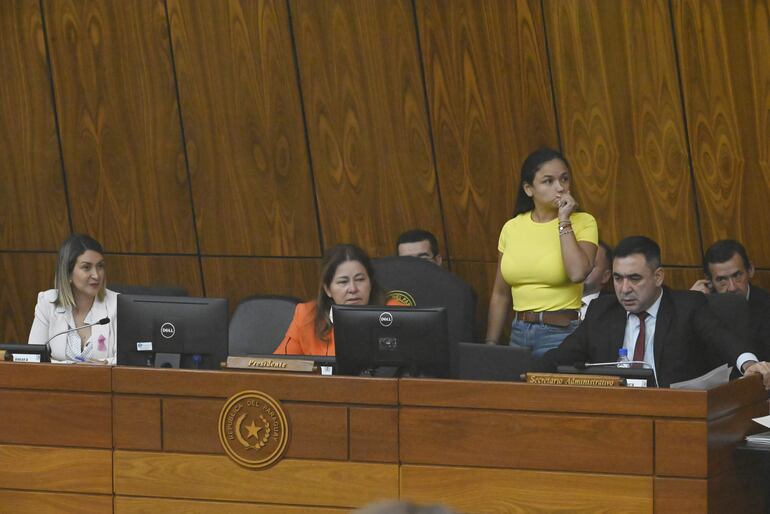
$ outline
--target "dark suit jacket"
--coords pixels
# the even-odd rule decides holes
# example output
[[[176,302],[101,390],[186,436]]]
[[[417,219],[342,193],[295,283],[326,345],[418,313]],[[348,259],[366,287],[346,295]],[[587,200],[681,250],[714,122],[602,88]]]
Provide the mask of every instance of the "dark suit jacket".
[[[766,361],[770,360],[770,293],[752,284],[750,288],[749,299],[749,313],[753,344],[755,352],[760,360]]]
[[[697,377],[713,368],[709,356],[718,355],[722,361],[734,366],[739,355],[750,350],[747,334],[732,333],[725,329],[708,305],[704,294],[693,291],[673,291],[664,287],[656,322],[654,341],[655,364],[660,387],[667,387],[672,383]],[[595,299],[590,305],[584,321],[559,347],[548,352],[533,366],[536,371],[555,371],[558,365],[572,365],[578,362],[609,362],[617,360],[618,352],[623,344],[627,315],[625,310],[613,295]]]

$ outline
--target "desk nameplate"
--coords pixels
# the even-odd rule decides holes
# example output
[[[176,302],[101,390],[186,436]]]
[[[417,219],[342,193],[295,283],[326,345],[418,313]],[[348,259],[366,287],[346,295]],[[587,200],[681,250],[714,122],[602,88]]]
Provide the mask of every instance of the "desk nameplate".
[[[314,360],[274,358],[266,357],[245,357],[229,356],[227,359],[227,368],[232,369],[250,369],[264,371],[314,372],[315,370],[315,364]]]

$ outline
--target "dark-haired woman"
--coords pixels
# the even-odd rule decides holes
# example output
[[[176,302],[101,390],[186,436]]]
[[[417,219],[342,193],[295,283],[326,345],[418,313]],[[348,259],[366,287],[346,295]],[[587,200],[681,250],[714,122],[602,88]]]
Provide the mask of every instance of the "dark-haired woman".
[[[592,268],[597,249],[598,235],[596,221],[590,214],[577,211],[578,205],[571,192],[571,180],[568,162],[558,151],[546,147],[531,153],[523,163],[514,217],[505,224],[501,232],[498,245],[499,255],[497,273],[490,302],[486,342],[497,344],[510,308],[514,309],[514,320],[511,331],[511,343],[531,348],[534,357],[541,357],[546,351],[559,345],[578,325],[583,281]]]
[[[313,301],[297,305],[293,319],[282,342],[273,354],[312,355],[335,356],[335,346],[331,310],[332,304],[345,305],[381,305],[385,303],[385,296],[374,279],[373,267],[367,254],[357,246],[348,244],[339,244],[326,251],[322,263],[322,271],[317,298]],[[387,305],[401,305],[397,302],[388,301]]]
[[[35,315],[28,342],[32,344],[44,344],[50,340],[51,360],[55,362],[96,362],[110,364],[115,363],[117,293],[106,289],[106,274],[102,245],[87,235],[73,234],[62,245],[59,252],[55,280],[55,289],[39,292]],[[105,317],[110,319],[109,323],[63,333],[67,330],[97,322]]]

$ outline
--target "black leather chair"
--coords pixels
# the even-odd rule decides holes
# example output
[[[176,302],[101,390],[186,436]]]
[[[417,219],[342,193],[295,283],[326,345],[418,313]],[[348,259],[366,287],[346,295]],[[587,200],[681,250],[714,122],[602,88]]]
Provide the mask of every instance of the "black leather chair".
[[[132,295],[166,296],[188,296],[188,291],[184,288],[176,286],[164,285],[154,286],[118,284],[107,283],[107,288],[118,293]]]
[[[725,327],[747,342],[748,346],[746,351],[753,351],[751,337],[749,309],[748,303],[744,297],[734,294],[724,294],[710,293],[706,297],[710,308]],[[709,355],[709,359],[714,368],[724,363],[724,358],[712,351]],[[740,376],[740,372],[735,368],[732,377]],[[730,365],[735,366],[733,361]]]
[[[293,317],[296,306],[301,300],[293,297],[256,295],[245,298],[241,301],[234,312],[229,325],[229,337],[228,352],[229,356],[260,355],[271,354],[278,346],[284,337]]]
[[[432,262],[414,257],[400,257],[392,256],[372,260],[376,279],[390,296],[418,307],[447,307],[450,354],[450,364],[453,378],[457,376],[459,367],[459,355],[457,343],[473,341],[476,295],[471,286],[459,277]]]

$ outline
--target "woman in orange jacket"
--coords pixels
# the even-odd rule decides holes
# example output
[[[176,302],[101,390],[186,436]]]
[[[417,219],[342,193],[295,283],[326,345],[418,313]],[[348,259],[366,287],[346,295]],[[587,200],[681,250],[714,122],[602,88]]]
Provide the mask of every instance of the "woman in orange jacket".
[[[273,354],[336,356],[331,310],[332,305],[385,305],[385,295],[375,280],[370,259],[362,249],[352,244],[340,244],[329,249],[325,252],[322,264],[321,280],[316,300],[298,304],[292,321],[283,340]],[[396,301],[388,301],[387,305],[401,305]]]

